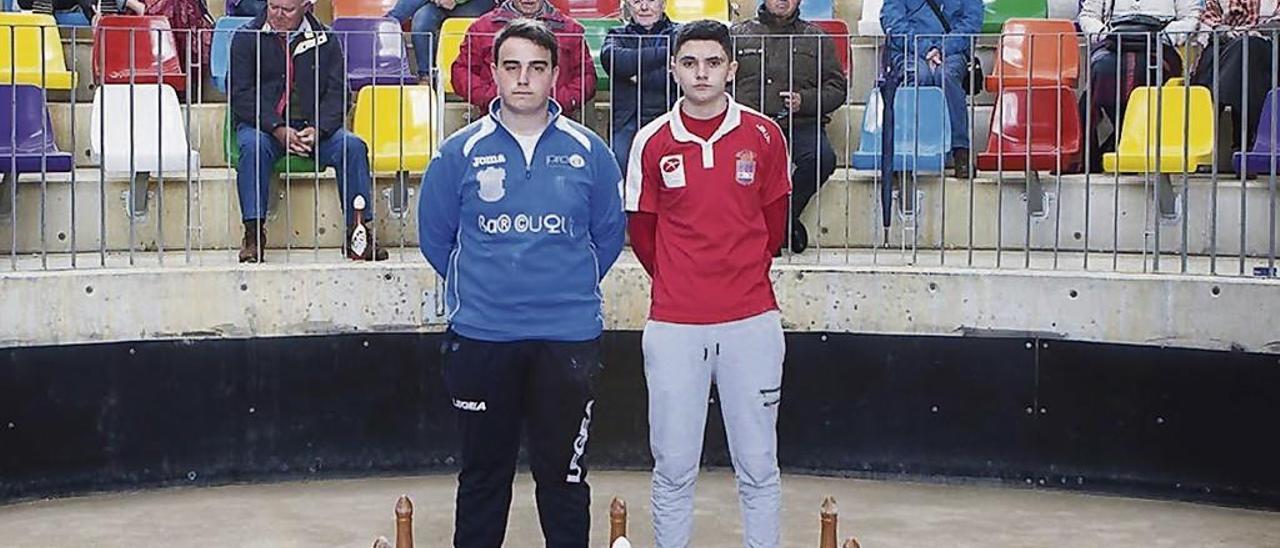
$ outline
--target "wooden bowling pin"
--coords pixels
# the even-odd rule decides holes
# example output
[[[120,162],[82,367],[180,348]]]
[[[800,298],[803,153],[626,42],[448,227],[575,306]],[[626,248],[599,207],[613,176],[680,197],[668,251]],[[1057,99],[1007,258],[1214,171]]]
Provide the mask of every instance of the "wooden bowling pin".
[[[610,503],[609,512],[610,523],[609,546],[613,547],[619,538],[625,538],[627,534],[627,510],[625,501],[615,496]]]
[[[397,501],[395,508],[396,522],[396,537],[395,548],[414,548],[412,517],[413,513],[413,505],[410,499],[406,495],[402,495]]]
[[[837,548],[837,539],[838,511],[835,499],[829,496],[824,499],[821,507],[820,518],[821,527],[819,548]]]

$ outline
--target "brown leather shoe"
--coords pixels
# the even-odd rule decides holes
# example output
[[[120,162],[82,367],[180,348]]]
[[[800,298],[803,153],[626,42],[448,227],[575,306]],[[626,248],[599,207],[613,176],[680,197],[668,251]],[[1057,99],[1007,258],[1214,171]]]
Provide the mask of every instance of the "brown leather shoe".
[[[954,171],[953,176],[960,179],[967,179],[970,175],[970,160],[969,149],[963,148],[957,148],[952,150],[953,167]]]
[[[387,251],[381,242],[375,237],[373,228],[367,224],[362,223],[349,226],[347,230],[347,239],[346,254],[349,259],[360,261],[380,261],[387,260],[389,256]],[[364,228],[364,238],[353,238],[357,225]],[[356,252],[362,247],[363,252]]]
[[[239,253],[239,263],[256,263],[265,262],[265,258],[263,254],[265,238],[265,228],[263,223],[259,220],[244,222],[245,231],[242,242],[242,247]]]

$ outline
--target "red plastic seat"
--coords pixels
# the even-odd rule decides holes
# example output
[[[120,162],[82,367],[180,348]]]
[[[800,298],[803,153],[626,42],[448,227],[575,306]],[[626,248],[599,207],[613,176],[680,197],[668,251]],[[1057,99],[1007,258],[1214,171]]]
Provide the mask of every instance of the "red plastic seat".
[[[810,21],[814,24],[819,27],[832,37],[836,47],[836,55],[845,74],[848,75],[850,71],[850,45],[849,38],[850,32],[847,22],[843,20],[827,19],[816,19]]]
[[[620,14],[620,0],[550,0],[551,4],[558,10],[576,19],[583,19],[618,18]]]
[[[1000,88],[1034,86],[1064,86],[1075,88],[1080,73],[1080,44],[1073,21],[1067,20],[1044,19],[1009,19],[1004,23],[997,54],[997,61],[993,71],[985,80],[986,89],[993,92]]]
[[[982,170],[1027,171],[1055,170],[1060,168],[1064,171],[1074,169],[1081,159],[1082,137],[1076,98],[1071,88],[1043,86],[1029,89],[1016,87],[1006,88],[999,96],[992,116],[990,136],[985,151],[978,155],[977,167]]]
[[[131,16],[102,16],[94,30],[94,41],[92,51],[95,82],[103,84],[153,83],[162,82],[180,92],[186,89],[186,74],[178,53],[175,37],[167,18],[160,16]]]

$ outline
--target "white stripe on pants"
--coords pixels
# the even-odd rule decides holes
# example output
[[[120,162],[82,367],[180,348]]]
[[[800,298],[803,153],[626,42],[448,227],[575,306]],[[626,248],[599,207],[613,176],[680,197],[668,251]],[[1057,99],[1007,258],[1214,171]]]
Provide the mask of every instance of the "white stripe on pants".
[[[777,463],[776,427],[785,345],[778,311],[771,311],[742,320],[710,325],[677,324],[649,321],[642,336],[646,379],[649,395],[650,442],[655,464],[652,481],[653,519],[657,548],[688,548],[693,530],[694,490],[699,467],[711,382],[717,385],[739,496],[746,548],[773,548],[779,546],[780,475]]]

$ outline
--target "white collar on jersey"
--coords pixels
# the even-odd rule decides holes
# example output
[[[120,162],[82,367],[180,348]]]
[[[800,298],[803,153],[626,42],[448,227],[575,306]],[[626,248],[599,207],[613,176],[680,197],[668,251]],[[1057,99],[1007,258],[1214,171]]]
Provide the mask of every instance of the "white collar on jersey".
[[[681,142],[691,142],[700,144],[703,168],[709,169],[714,167],[714,155],[712,145],[740,125],[741,119],[742,106],[726,93],[728,103],[726,116],[717,129],[708,140],[704,140],[698,136],[688,131],[683,123],[681,107],[686,98],[682,97],[673,106],[669,122],[673,138]]]

